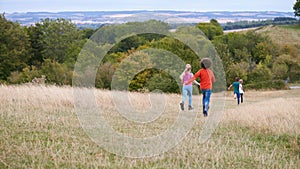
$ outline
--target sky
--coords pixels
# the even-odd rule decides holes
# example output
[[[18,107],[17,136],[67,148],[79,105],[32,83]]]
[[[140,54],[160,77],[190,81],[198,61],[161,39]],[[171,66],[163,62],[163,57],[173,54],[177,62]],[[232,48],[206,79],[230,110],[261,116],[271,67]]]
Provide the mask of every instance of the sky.
[[[49,12],[72,11],[113,11],[136,10],[166,10],[189,11],[197,11],[201,12],[210,11],[272,11],[289,12],[293,12],[293,7],[296,1],[297,0],[0,0],[0,13],[27,12]]]

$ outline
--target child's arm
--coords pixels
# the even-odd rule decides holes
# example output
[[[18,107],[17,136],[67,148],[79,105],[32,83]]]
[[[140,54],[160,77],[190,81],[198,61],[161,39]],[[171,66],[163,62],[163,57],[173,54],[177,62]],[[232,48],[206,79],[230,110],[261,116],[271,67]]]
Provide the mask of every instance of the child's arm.
[[[182,81],[183,79],[183,77],[185,72],[181,72],[183,73],[179,76]]]
[[[232,86],[232,83],[228,88],[229,91]]]
[[[200,83],[195,80],[192,82],[194,83],[199,86],[200,86]]]
[[[183,84],[188,85],[194,81],[196,81],[194,80],[196,79],[194,75],[193,77],[188,80],[188,81]]]
[[[199,77],[200,73],[200,71],[198,71],[195,75],[186,82],[185,81],[185,85],[187,85],[193,82],[193,80],[194,82],[196,78]],[[200,84],[199,83],[199,85],[200,85]]]
[[[216,80],[213,72],[210,70],[211,74],[211,82],[214,83],[215,83]]]
[[[200,86],[200,83],[198,81],[194,80],[193,83],[199,86]],[[193,76],[194,76],[192,72],[191,74]]]
[[[180,76],[179,76],[183,84],[183,78],[185,73],[185,69]]]

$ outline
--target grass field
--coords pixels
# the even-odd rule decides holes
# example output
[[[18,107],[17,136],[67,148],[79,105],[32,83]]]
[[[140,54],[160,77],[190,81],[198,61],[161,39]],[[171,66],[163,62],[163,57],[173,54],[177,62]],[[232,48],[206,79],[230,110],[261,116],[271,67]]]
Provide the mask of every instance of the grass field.
[[[300,42],[300,26],[298,25],[290,25],[288,26],[266,26],[261,28],[256,31],[257,32],[268,35],[274,43],[275,43],[281,46],[292,45],[294,45],[299,46]]]
[[[146,158],[129,158],[116,155],[108,152],[92,141],[82,129],[74,109],[73,91],[71,87],[41,86],[0,86],[0,168],[240,168],[300,168],[300,90],[266,91],[246,91],[245,96],[245,102],[238,106],[232,96],[232,92],[228,92],[225,101],[225,108],[221,121],[208,141],[200,145],[198,138],[206,119],[199,112],[191,131],[183,141],[173,149],[157,156]],[[109,96],[109,91],[96,90],[95,95],[99,106],[106,110],[107,119],[116,131],[143,136],[158,134],[174,122],[174,115],[179,109],[180,95],[173,94],[167,95],[168,104],[171,108],[151,124],[146,124],[141,126],[125,125],[126,121],[117,115],[113,102]],[[136,106],[140,109],[150,106],[146,99],[145,94],[137,93],[131,93],[132,99],[136,99]],[[194,97],[194,103],[200,100],[200,96]]]
[[[291,29],[296,30],[300,30],[300,25],[299,24],[297,25],[288,25],[280,26],[283,28]]]

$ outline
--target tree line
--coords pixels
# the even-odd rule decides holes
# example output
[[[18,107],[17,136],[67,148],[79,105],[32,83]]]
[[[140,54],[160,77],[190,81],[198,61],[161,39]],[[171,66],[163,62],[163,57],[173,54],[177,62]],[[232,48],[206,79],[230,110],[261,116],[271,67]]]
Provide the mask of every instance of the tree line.
[[[247,28],[260,27],[270,25],[294,25],[299,24],[299,22],[296,18],[286,17],[277,17],[273,19],[264,20],[254,21],[244,21],[228,22],[223,25],[222,26],[224,30],[228,30],[239,29]]]
[[[115,73],[122,73],[118,77],[120,81],[127,80],[125,74],[131,72],[116,72],[117,69],[125,58],[134,54],[143,49],[154,48],[167,50],[178,56],[188,63],[192,64],[194,73],[199,69],[199,58],[191,49],[174,38],[168,36],[153,34],[146,34],[134,35],[127,38],[112,46],[116,41],[115,37],[122,34],[122,30],[134,28],[147,29],[151,32],[151,27],[160,28],[166,30],[171,29],[168,24],[158,21],[151,20],[143,23],[135,22],[111,26],[104,26],[99,30],[87,29],[80,29],[68,20],[62,19],[44,19],[37,23],[31,26],[22,26],[16,22],[12,22],[7,20],[4,15],[0,15],[0,28],[2,33],[0,37],[0,83],[13,84],[19,84],[29,82],[36,77],[46,75],[46,83],[61,85],[72,85],[73,76],[77,76],[73,70],[78,56],[82,51],[83,46],[88,42],[90,37],[97,31],[102,31],[102,37],[91,43],[97,48],[104,45],[111,46],[110,50],[106,53],[100,64],[96,75],[95,86],[99,88],[111,89],[112,78]],[[291,81],[295,81],[300,78],[300,69],[299,48],[292,46],[279,47],[275,44],[267,37],[252,31],[245,33],[234,33],[224,34],[221,26],[216,20],[212,19],[209,23],[200,23],[195,26],[203,32],[203,36],[195,37],[202,45],[198,52],[203,58],[209,55],[217,55],[222,59],[222,63],[225,71],[227,86],[237,76],[243,78],[246,85],[250,88],[273,88],[280,89],[285,87],[284,80],[289,76]],[[167,71],[156,69],[146,69],[130,79],[128,88],[132,91],[152,91],[158,88],[165,92],[180,92],[176,80]],[[141,62],[150,64],[152,63],[145,54],[140,54],[139,61],[130,60],[127,64],[132,65],[137,65]],[[193,33],[187,28],[179,28],[175,31],[180,34],[180,30],[183,33]],[[207,49],[212,47],[208,43],[212,43],[216,51]],[[91,57],[89,53],[86,57]]]

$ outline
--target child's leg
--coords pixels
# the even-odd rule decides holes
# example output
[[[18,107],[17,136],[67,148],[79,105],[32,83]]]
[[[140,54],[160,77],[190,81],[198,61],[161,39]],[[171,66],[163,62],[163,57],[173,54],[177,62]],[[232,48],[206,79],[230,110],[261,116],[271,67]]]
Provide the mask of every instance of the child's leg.
[[[240,93],[237,93],[237,103],[239,106],[240,102]]]
[[[203,114],[205,113],[205,97],[206,99],[204,90],[201,91],[203,97],[202,98]]]
[[[181,101],[180,106],[181,110],[184,110],[184,102],[186,99],[187,92],[186,87],[187,86],[183,86],[182,89],[182,103]]]
[[[182,91],[182,103],[185,103],[183,102],[187,99],[186,98],[188,91],[186,90],[186,86],[183,86]]]
[[[203,112],[204,116],[207,116],[209,106],[210,100],[211,90],[204,90],[202,91],[203,97],[203,108],[204,106]]]
[[[189,88],[187,88],[187,93],[189,97],[189,101],[188,105],[191,106],[192,106],[192,86],[189,86]]]
[[[241,103],[243,103],[243,93],[241,93],[240,96],[241,99]]]
[[[204,90],[202,90],[202,95],[203,95],[202,99],[203,111],[204,113],[205,109],[205,104],[206,94]]]
[[[206,92],[205,105],[205,111],[208,112],[210,102],[211,90],[207,90]]]

